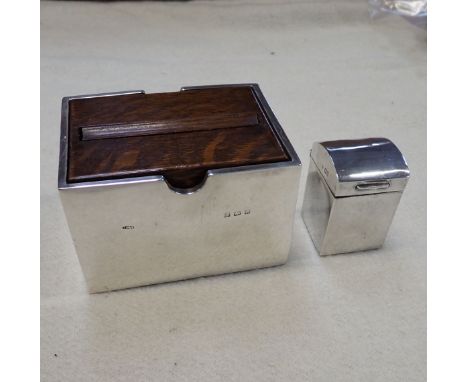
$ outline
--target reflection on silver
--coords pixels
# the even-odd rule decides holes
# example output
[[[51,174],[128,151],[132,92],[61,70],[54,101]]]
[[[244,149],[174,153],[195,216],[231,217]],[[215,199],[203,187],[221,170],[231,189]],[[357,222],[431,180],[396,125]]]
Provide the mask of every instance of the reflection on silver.
[[[390,182],[389,192],[403,190],[409,176],[409,171],[404,158],[396,146],[386,138],[369,138],[357,140],[344,140],[314,143],[311,156],[313,161],[317,164],[329,187],[335,196],[348,196],[357,194],[356,185],[363,182],[386,180]]]
[[[366,179],[373,179],[392,178],[394,174],[400,175],[403,173],[408,173],[409,175],[409,172],[404,170],[399,169],[397,170],[387,170],[369,171],[352,173],[347,175],[350,179],[359,179],[357,180]]]
[[[321,255],[327,255],[379,248],[383,243],[409,176],[409,171],[404,157],[392,142],[384,138],[370,138],[358,140],[346,140],[314,143],[311,153],[311,158],[305,193],[302,216],[314,243]]]

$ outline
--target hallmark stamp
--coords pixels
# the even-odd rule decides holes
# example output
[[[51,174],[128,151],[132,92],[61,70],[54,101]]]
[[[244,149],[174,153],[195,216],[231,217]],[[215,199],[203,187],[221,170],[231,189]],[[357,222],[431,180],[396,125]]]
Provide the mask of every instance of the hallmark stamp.
[[[224,218],[235,217],[243,215],[248,215],[252,212],[251,211],[250,209],[243,209],[245,210],[227,211],[224,214]]]

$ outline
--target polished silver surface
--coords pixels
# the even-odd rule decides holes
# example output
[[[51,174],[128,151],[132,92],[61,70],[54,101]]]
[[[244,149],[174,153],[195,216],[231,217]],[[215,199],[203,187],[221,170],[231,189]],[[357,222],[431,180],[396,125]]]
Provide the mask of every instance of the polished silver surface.
[[[246,84],[252,87],[275,131],[291,159],[284,162],[210,170],[203,184],[195,190],[175,190],[170,188],[162,176],[152,176],[70,184],[66,182],[66,152],[68,105],[63,105],[61,165],[59,173],[59,187],[61,199],[75,246],[90,292],[98,292],[265,267],[282,264],[288,259],[301,165],[300,161],[263,97],[257,85]]]
[[[61,197],[73,239],[90,292],[97,292],[265,267],[282,264],[287,261],[290,244],[300,171],[299,165],[267,170],[256,170],[219,174],[209,177],[202,188],[191,194],[179,194],[168,188],[165,182],[134,183],[62,190]]]
[[[387,191],[401,191],[405,188],[409,175],[408,167],[403,156],[397,147],[389,140],[385,138],[369,138],[365,139],[318,142],[313,144],[312,157],[324,179],[335,196],[360,195],[367,193],[379,193],[383,188]]]
[[[409,170],[403,157],[394,144],[382,137],[356,141],[342,141],[315,143],[312,150],[302,212],[302,216],[313,242],[321,255],[328,255],[374,249],[382,247],[409,175]]]

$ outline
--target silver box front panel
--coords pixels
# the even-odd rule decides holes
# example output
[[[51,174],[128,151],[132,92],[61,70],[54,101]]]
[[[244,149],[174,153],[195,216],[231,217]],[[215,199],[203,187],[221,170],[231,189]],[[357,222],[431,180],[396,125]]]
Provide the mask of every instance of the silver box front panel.
[[[133,182],[95,185],[62,189],[60,194],[76,249],[90,292],[98,292],[257,268],[278,265],[287,261],[290,245],[300,172],[300,165],[222,173],[211,172],[203,186],[196,192],[189,194],[180,194],[169,189],[162,177]]]
[[[321,255],[328,255],[374,249],[382,247],[402,194],[401,192],[390,192],[357,196],[340,197],[336,198],[332,193],[321,176],[313,160],[311,159],[302,212],[302,216],[314,244]]]

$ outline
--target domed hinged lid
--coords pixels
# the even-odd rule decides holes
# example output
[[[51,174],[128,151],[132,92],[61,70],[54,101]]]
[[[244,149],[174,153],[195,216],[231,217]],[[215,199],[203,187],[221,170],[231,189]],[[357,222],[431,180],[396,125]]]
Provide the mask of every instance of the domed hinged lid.
[[[385,138],[368,138],[366,139],[328,141],[314,143],[311,155],[319,171],[333,194],[338,197],[351,196],[388,192],[401,192],[405,187],[410,174],[405,158],[393,142]]]

